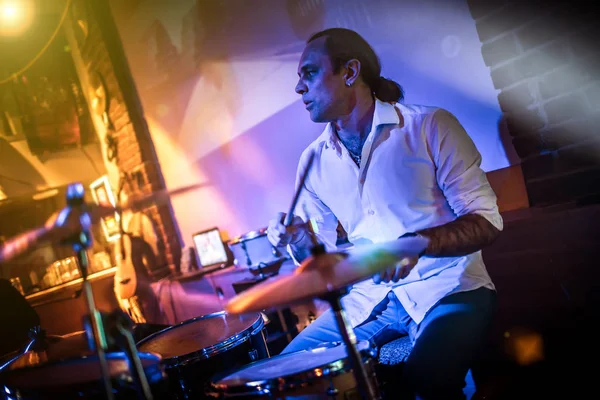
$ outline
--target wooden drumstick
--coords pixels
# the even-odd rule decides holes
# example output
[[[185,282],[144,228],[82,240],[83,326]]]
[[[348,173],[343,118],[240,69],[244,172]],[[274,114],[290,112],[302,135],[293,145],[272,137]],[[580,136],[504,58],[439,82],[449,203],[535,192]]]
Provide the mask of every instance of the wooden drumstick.
[[[295,193],[294,197],[292,202],[288,213],[283,219],[282,224],[287,227],[291,225],[293,218],[293,214],[297,204],[301,192],[315,157],[315,151],[312,151],[310,155],[305,169]]]

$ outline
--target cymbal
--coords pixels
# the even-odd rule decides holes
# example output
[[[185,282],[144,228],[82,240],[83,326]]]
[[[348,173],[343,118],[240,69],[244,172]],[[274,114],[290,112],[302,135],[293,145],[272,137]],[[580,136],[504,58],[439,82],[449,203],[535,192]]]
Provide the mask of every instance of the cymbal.
[[[293,273],[286,275],[269,279],[241,293],[229,301],[225,308],[228,313],[239,314],[249,312],[256,312],[274,307],[281,307],[291,305],[295,303],[325,296],[329,293],[341,290],[351,285],[371,277],[375,274],[385,269],[393,266],[404,258],[416,257],[427,247],[428,239],[421,237],[407,237],[388,242],[366,246],[354,250],[350,253],[327,253],[306,259]]]
[[[0,263],[8,261],[22,254],[32,250],[41,244],[46,242],[59,243],[64,241],[81,231],[83,226],[87,228],[91,225],[98,223],[102,218],[126,211],[137,211],[154,204],[158,205],[167,201],[171,196],[178,195],[206,186],[206,184],[195,184],[171,190],[160,190],[147,195],[137,196],[132,196],[121,206],[111,206],[86,203],[82,207],[65,208],[54,214],[48,220],[45,225],[23,233],[7,241],[0,248]],[[87,213],[90,218],[85,220],[80,217]],[[71,217],[71,213],[76,214]]]
[[[0,362],[4,368],[0,370],[1,372],[38,365],[43,363],[62,360],[73,357],[89,355],[93,353],[90,349],[85,331],[78,331],[63,335],[47,335],[38,339],[42,348],[36,349],[35,346],[24,351],[15,352],[5,359]]]

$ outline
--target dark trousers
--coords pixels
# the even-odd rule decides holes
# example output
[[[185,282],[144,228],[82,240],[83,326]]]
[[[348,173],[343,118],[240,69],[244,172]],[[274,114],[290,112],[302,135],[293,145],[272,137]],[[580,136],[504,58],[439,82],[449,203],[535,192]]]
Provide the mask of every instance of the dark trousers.
[[[453,294],[445,297],[430,310],[420,324],[416,324],[410,317],[393,292],[377,305],[367,320],[354,329],[358,340],[372,340],[379,346],[404,335],[409,335],[413,343],[413,348],[403,369],[401,386],[408,398],[427,399],[464,399],[463,389],[466,376],[477,352],[485,342],[495,307],[496,293],[483,287],[475,290]],[[286,348],[283,353],[291,352],[313,347],[321,343],[342,340],[337,327],[333,313],[329,309],[298,335]]]

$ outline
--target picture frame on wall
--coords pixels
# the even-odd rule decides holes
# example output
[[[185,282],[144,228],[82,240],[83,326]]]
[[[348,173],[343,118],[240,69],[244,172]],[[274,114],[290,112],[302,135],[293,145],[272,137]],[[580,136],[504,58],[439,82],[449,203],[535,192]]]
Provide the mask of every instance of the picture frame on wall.
[[[115,207],[116,205],[115,197],[110,185],[107,174],[90,183],[90,188],[94,202],[99,205],[110,206]],[[113,215],[101,218],[102,229],[106,240],[110,242],[117,240],[120,236],[120,231],[119,227],[120,221],[120,216],[116,211]]]

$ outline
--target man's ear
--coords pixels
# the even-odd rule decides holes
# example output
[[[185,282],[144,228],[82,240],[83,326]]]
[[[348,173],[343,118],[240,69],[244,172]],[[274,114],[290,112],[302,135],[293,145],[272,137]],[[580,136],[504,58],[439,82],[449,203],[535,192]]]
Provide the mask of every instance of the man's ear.
[[[355,59],[352,59],[346,62],[345,67],[346,71],[344,77],[346,86],[350,87],[355,83],[360,75],[361,65],[359,60]]]

